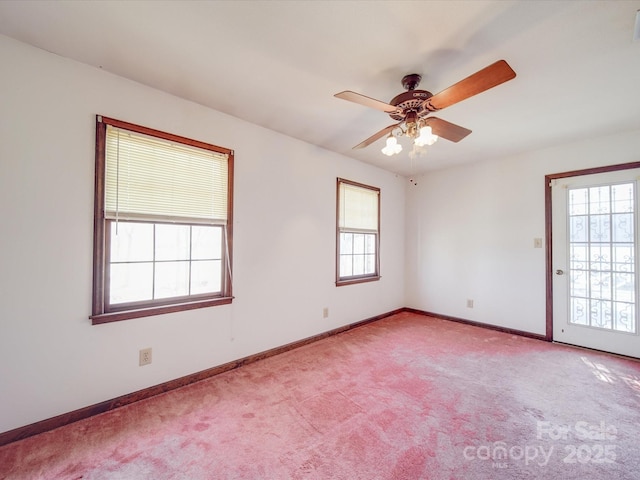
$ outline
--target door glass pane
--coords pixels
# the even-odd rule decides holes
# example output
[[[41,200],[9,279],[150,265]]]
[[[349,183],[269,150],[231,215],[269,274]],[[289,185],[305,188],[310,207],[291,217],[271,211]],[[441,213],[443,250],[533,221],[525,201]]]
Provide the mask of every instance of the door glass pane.
[[[590,217],[589,224],[590,228],[589,233],[589,237],[592,242],[609,242],[611,235],[611,215],[592,215]]]
[[[588,310],[588,300],[584,298],[576,297],[571,297],[571,322],[578,325],[589,325]]]
[[[635,333],[635,304],[616,303],[616,311],[614,320],[615,322],[614,329],[621,332]]]
[[[621,243],[613,245],[613,254],[614,270],[621,272],[634,272],[634,248],[633,244]]]
[[[606,214],[610,212],[610,186],[600,186],[598,187],[589,187],[589,214]]]
[[[634,193],[633,184],[612,185],[612,211],[615,213],[629,213],[634,211],[633,204],[634,206]]]
[[[612,302],[601,300],[591,299],[590,316],[591,326],[610,329],[611,327],[612,306]]]
[[[586,215],[588,211],[588,188],[580,188],[571,190],[570,195],[570,206],[569,213],[572,217],[580,215]]]
[[[613,222],[612,234],[614,242],[632,242],[634,235],[634,229],[633,214],[629,213],[618,213],[616,214],[612,214],[612,224]]]
[[[635,302],[636,295],[635,248],[635,183],[572,189],[569,193],[569,243],[570,323],[596,328],[632,333],[637,333],[637,324]]]
[[[570,238],[571,242],[584,242],[588,241],[588,234],[587,225],[588,217],[580,215],[570,216]]]

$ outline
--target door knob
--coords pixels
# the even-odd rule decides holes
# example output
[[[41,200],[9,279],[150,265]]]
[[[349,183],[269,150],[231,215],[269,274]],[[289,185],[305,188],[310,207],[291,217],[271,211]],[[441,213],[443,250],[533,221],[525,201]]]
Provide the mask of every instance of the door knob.
[[[560,269],[557,269],[556,272],[557,275],[563,275],[564,273],[564,271]]]

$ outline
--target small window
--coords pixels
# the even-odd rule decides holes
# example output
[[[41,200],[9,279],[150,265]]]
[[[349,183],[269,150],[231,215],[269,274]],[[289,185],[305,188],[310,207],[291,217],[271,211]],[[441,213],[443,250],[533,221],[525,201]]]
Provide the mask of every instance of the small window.
[[[379,213],[380,189],[339,178],[337,184],[337,285],[342,285],[376,280],[380,279],[379,270]]]
[[[96,131],[96,165],[94,263],[93,324],[205,307],[231,302],[231,221],[233,154],[231,150],[99,116]]]

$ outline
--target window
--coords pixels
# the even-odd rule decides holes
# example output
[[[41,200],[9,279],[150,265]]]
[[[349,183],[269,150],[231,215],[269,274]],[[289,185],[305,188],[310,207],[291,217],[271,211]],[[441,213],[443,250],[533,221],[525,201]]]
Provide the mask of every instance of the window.
[[[93,308],[91,318],[94,324],[231,303],[232,195],[233,177],[233,152],[227,149],[116,120],[98,116],[96,126],[96,149]]]
[[[380,279],[379,270],[379,213],[380,189],[338,178],[337,183],[337,278],[336,285],[342,285],[376,280]]]

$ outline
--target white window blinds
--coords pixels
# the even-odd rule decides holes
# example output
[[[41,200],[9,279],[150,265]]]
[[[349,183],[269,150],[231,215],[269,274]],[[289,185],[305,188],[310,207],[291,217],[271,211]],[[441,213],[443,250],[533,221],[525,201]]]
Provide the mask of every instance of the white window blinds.
[[[161,221],[213,224],[224,224],[227,219],[228,171],[228,155],[174,142],[107,125],[106,138],[105,216],[110,219],[145,219]]]
[[[339,184],[339,219],[338,223],[340,229],[374,231],[378,231],[378,219],[379,191],[375,189],[361,187],[340,181]]]

